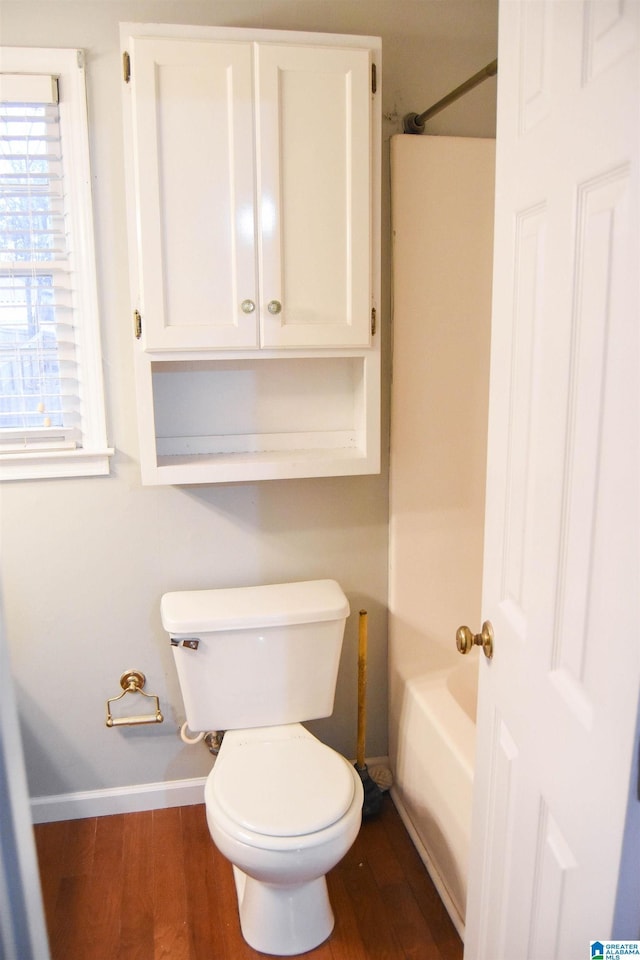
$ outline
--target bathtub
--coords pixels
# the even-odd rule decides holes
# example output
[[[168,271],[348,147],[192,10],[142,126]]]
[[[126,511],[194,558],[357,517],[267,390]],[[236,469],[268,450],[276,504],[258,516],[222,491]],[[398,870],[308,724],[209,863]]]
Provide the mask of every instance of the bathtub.
[[[477,650],[464,658],[433,643],[403,658],[396,649],[391,655],[390,686],[390,761],[394,777],[392,796],[401,817],[459,933],[463,938],[467,886],[476,730],[475,720],[477,696],[478,664]]]

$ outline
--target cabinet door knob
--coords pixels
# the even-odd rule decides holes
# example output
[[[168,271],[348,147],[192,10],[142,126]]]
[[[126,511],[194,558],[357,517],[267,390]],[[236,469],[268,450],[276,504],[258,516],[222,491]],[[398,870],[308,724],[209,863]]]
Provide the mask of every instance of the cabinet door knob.
[[[249,314],[254,312],[256,308],[254,301],[250,299],[246,299],[242,301],[241,306],[242,313]]]
[[[271,300],[268,304],[267,308],[269,313],[273,315],[277,315],[281,312],[282,308],[280,301],[276,300]]]

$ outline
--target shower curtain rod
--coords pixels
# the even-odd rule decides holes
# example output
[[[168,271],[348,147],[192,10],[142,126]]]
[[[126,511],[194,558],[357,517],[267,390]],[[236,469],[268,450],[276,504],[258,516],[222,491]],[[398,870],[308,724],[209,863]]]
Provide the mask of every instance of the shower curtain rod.
[[[497,75],[498,63],[497,58],[488,64],[481,70],[465,81],[452,91],[421,114],[411,113],[406,115],[404,119],[404,132],[410,134],[423,134],[426,121],[488,78]]]

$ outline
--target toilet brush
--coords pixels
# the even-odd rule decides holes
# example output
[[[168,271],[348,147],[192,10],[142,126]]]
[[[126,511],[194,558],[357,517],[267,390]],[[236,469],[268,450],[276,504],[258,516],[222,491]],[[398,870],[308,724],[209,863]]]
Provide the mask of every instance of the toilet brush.
[[[366,700],[367,644],[368,640],[367,625],[367,613],[364,609],[359,612],[358,651],[358,705],[357,728],[357,753],[355,767],[361,779],[364,788],[363,819],[367,819],[379,813],[382,801],[382,791],[370,776],[365,761],[366,713]]]

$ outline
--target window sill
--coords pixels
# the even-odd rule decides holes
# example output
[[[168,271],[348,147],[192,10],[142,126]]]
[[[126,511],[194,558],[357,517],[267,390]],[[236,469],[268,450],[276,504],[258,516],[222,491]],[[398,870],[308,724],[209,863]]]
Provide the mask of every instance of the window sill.
[[[67,450],[33,451],[0,455],[0,481],[34,479],[104,476],[109,475],[109,458],[115,453],[112,448],[90,451],[82,449]]]

